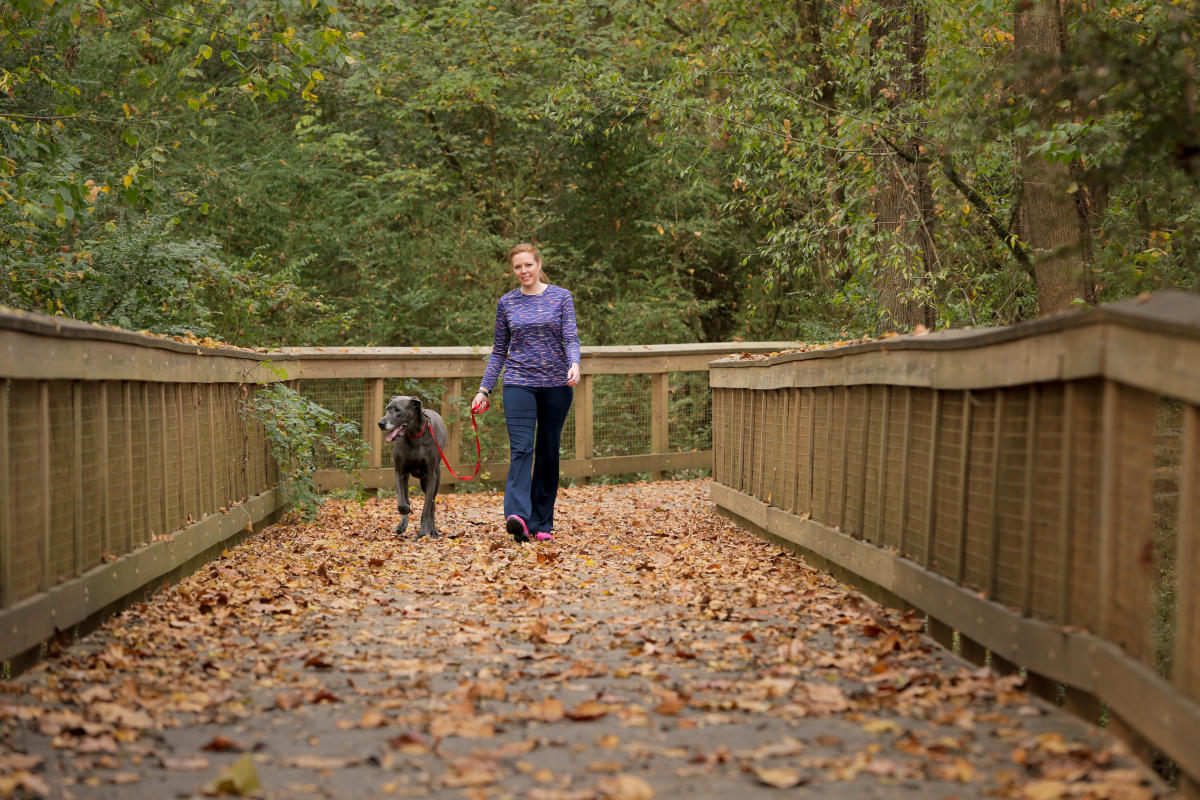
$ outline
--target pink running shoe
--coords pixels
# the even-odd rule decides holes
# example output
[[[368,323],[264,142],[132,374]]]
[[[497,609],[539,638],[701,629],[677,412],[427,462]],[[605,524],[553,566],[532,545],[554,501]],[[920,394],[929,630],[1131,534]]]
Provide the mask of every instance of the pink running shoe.
[[[514,540],[519,543],[524,542],[530,542],[530,538],[527,526],[524,520],[520,517],[516,515],[509,515],[506,520],[506,531],[513,536]]]
[[[553,541],[554,537],[552,533],[543,531],[540,531],[536,533],[535,537],[537,541]]]

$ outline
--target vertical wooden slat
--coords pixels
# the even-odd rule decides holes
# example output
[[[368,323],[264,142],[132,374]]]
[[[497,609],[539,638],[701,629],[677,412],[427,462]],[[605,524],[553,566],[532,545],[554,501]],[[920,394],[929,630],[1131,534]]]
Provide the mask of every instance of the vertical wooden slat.
[[[788,390],[792,399],[793,429],[793,437],[792,460],[793,470],[791,494],[791,512],[798,514],[804,511],[801,492],[801,466],[807,453],[801,451],[799,438],[802,425],[802,411],[804,407],[802,400],[802,390],[798,388],[792,388]]]
[[[207,460],[201,451],[203,446],[201,419],[203,407],[203,386],[194,383],[187,386],[190,403],[190,411],[193,421],[195,451],[190,465],[195,471],[188,481],[196,485],[196,501],[194,518],[198,520],[206,516],[212,504],[206,472]]]
[[[842,462],[840,490],[840,505],[838,518],[840,531],[846,532],[848,527],[848,487],[850,442],[849,423],[850,387],[843,385],[841,393],[842,408],[839,450],[842,454]]]
[[[887,508],[886,504],[888,481],[888,458],[890,447],[890,427],[891,387],[887,385],[882,385],[882,410],[877,499],[878,504],[877,519],[876,542],[882,545],[887,522]]]
[[[956,555],[956,570],[955,579],[957,583],[962,584],[965,577],[968,520],[967,513],[969,498],[971,452],[970,450],[974,400],[970,390],[963,390],[963,425],[959,448],[960,460],[958,478],[959,483],[958,512],[956,523],[957,538]]]
[[[808,466],[807,506],[806,511],[812,516],[814,515],[815,491],[815,433],[816,417],[815,389],[810,387],[806,390],[808,399],[809,420],[808,444],[809,442]]]
[[[209,445],[207,457],[208,482],[210,503],[206,511],[214,514],[223,503],[220,494],[217,474],[218,470],[217,455],[218,438],[221,434],[221,428],[217,425],[216,408],[216,388],[214,384],[208,383],[205,390],[205,402],[207,406],[207,421],[209,433]]]
[[[153,513],[156,493],[152,490],[154,485],[154,473],[151,456],[152,448],[152,439],[151,408],[152,400],[150,383],[141,383],[142,405],[142,425],[143,439],[142,443],[143,467],[143,478],[144,482],[142,495],[144,510],[143,538],[147,541],[152,540],[155,517]]]
[[[753,392],[756,397],[754,427],[757,433],[755,448],[755,453],[752,492],[754,496],[760,499],[765,499],[765,479],[767,463],[766,456],[766,445],[767,391],[757,390]]]
[[[134,438],[133,423],[133,414],[132,385],[128,380],[122,383],[123,395],[123,434],[122,439],[124,443],[123,466],[126,477],[125,484],[125,510],[124,519],[130,530],[129,534],[131,539],[136,536],[144,542],[149,541],[148,538],[143,538],[143,532],[133,531],[134,509],[134,468],[133,445]]]
[[[1065,386],[1062,448],[1060,460],[1060,480],[1058,490],[1058,519],[1060,554],[1058,612],[1057,619],[1060,624],[1068,624],[1073,564],[1074,492],[1074,454],[1075,438],[1074,434],[1075,420],[1075,383],[1067,382]]]
[[[909,466],[911,450],[913,403],[913,388],[905,386],[905,410],[899,495],[900,509],[898,550],[902,556],[906,556],[906,531],[908,523],[908,506],[907,493],[909,481]]]
[[[1177,532],[1176,589],[1176,622],[1173,667],[1173,683],[1182,693],[1194,701],[1200,702],[1200,407],[1186,405],[1183,414],[1182,451]]]
[[[364,397],[361,416],[361,434],[367,448],[366,465],[369,469],[379,468],[382,462],[383,444],[382,432],[378,429],[378,421],[383,414],[384,404],[384,378],[364,378]]]
[[[159,384],[160,428],[161,436],[159,442],[159,447],[161,460],[158,478],[160,493],[160,514],[161,524],[160,535],[165,535],[170,529],[170,513],[169,504],[170,488],[168,480],[166,466],[171,458],[167,424],[167,386],[164,382]]]
[[[1036,384],[1030,384],[1028,391],[1028,410],[1026,432],[1022,520],[1022,582],[1021,607],[1023,614],[1028,615],[1032,612],[1035,552],[1033,508],[1036,440],[1038,425],[1038,393]]]
[[[109,460],[109,412],[108,381],[98,381],[96,389],[98,397],[99,411],[97,422],[98,432],[98,460],[100,488],[100,506],[99,512],[101,560],[112,553],[112,517]]]
[[[927,471],[929,483],[926,503],[927,515],[924,539],[924,566],[929,569],[933,564],[933,552],[936,542],[935,530],[937,515],[937,490],[938,478],[936,469],[940,436],[941,391],[934,389],[931,413],[931,437]]]
[[[9,411],[9,389],[10,383],[8,379],[0,379],[0,608],[5,608],[11,605],[14,595],[13,588],[13,539],[12,506],[10,492]]]
[[[833,489],[833,429],[835,400],[835,391],[834,387],[828,387],[828,401],[826,407],[825,447],[824,461],[825,477],[825,496],[822,522],[829,524],[834,522],[832,511]]]
[[[45,590],[54,585],[51,558],[52,531],[51,526],[51,503],[52,499],[51,482],[51,438],[50,401],[49,397],[50,385],[48,381],[38,381],[38,421],[37,425],[38,453],[39,462],[37,467],[41,484],[39,501],[42,567],[39,590]]]
[[[856,538],[865,539],[867,485],[868,479],[869,447],[872,415],[871,403],[872,387],[863,387],[862,417],[861,424],[862,429],[861,440],[861,462],[859,492],[858,500],[859,516],[853,532]]]
[[[70,464],[73,504],[73,547],[72,576],[81,576],[83,567],[84,489],[82,462],[83,452],[71,453]],[[72,381],[72,414],[75,434],[74,440],[79,447],[79,432],[83,431],[83,387],[81,381]]]
[[[184,384],[171,384],[172,391],[176,434],[175,439],[176,453],[175,457],[179,467],[176,472],[176,494],[177,502],[175,519],[172,524],[172,528],[179,527],[186,524],[187,510],[187,491],[188,481],[184,479],[185,472],[184,465],[189,463],[185,446]]]
[[[780,438],[781,442],[781,471],[779,488],[780,506],[790,512],[794,510],[794,498],[791,493],[794,485],[794,480],[789,480],[789,469],[795,470],[795,421],[793,417],[793,391],[788,388],[782,389],[781,404],[782,421]]]
[[[995,413],[993,421],[992,475],[991,495],[989,499],[989,513],[990,521],[988,529],[987,552],[987,569],[986,590],[988,598],[995,598],[997,593],[998,577],[997,563],[998,559],[1000,515],[999,497],[1001,482],[1001,451],[1003,439],[1004,391],[998,388],[995,393]]]
[[[668,374],[664,372],[651,374],[651,437],[651,452],[656,454],[668,452],[669,423],[669,387]],[[666,472],[657,470],[651,472],[651,480],[662,480],[665,476]]]

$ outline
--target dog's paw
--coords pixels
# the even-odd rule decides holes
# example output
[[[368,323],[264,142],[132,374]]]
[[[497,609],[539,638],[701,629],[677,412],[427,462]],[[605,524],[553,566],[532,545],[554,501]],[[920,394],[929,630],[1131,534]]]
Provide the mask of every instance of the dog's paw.
[[[408,521],[409,520],[405,519],[396,526],[395,530],[395,534],[398,535],[405,533],[408,527]]]
[[[419,533],[417,538],[430,537],[428,538],[435,539],[440,538],[438,531],[435,529],[431,530],[423,530]]]

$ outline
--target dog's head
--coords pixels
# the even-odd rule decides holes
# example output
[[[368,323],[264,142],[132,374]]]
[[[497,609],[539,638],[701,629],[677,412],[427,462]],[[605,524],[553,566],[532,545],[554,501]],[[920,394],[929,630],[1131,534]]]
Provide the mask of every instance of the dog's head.
[[[378,425],[381,430],[387,432],[386,440],[390,442],[410,428],[415,432],[420,432],[424,426],[424,417],[421,401],[415,397],[403,396],[394,396],[389,401],[386,407],[384,416],[379,420]]]

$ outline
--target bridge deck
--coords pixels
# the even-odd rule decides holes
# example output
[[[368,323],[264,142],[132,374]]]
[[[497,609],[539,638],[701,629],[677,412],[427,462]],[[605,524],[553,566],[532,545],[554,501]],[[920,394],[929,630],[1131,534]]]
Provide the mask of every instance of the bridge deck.
[[[15,783],[53,796],[159,798],[224,789],[277,798],[394,796],[600,798],[774,796],[797,784],[816,797],[1154,797],[1159,789],[1112,738],[1019,691],[1017,680],[970,667],[922,636],[923,621],[882,607],[715,515],[703,481],[576,488],[562,492],[557,540],[518,546],[502,533],[495,493],[444,495],[437,510],[444,540],[414,542],[393,537],[394,501],[331,504],[315,524],[278,524],[0,689],[0,797]]]

